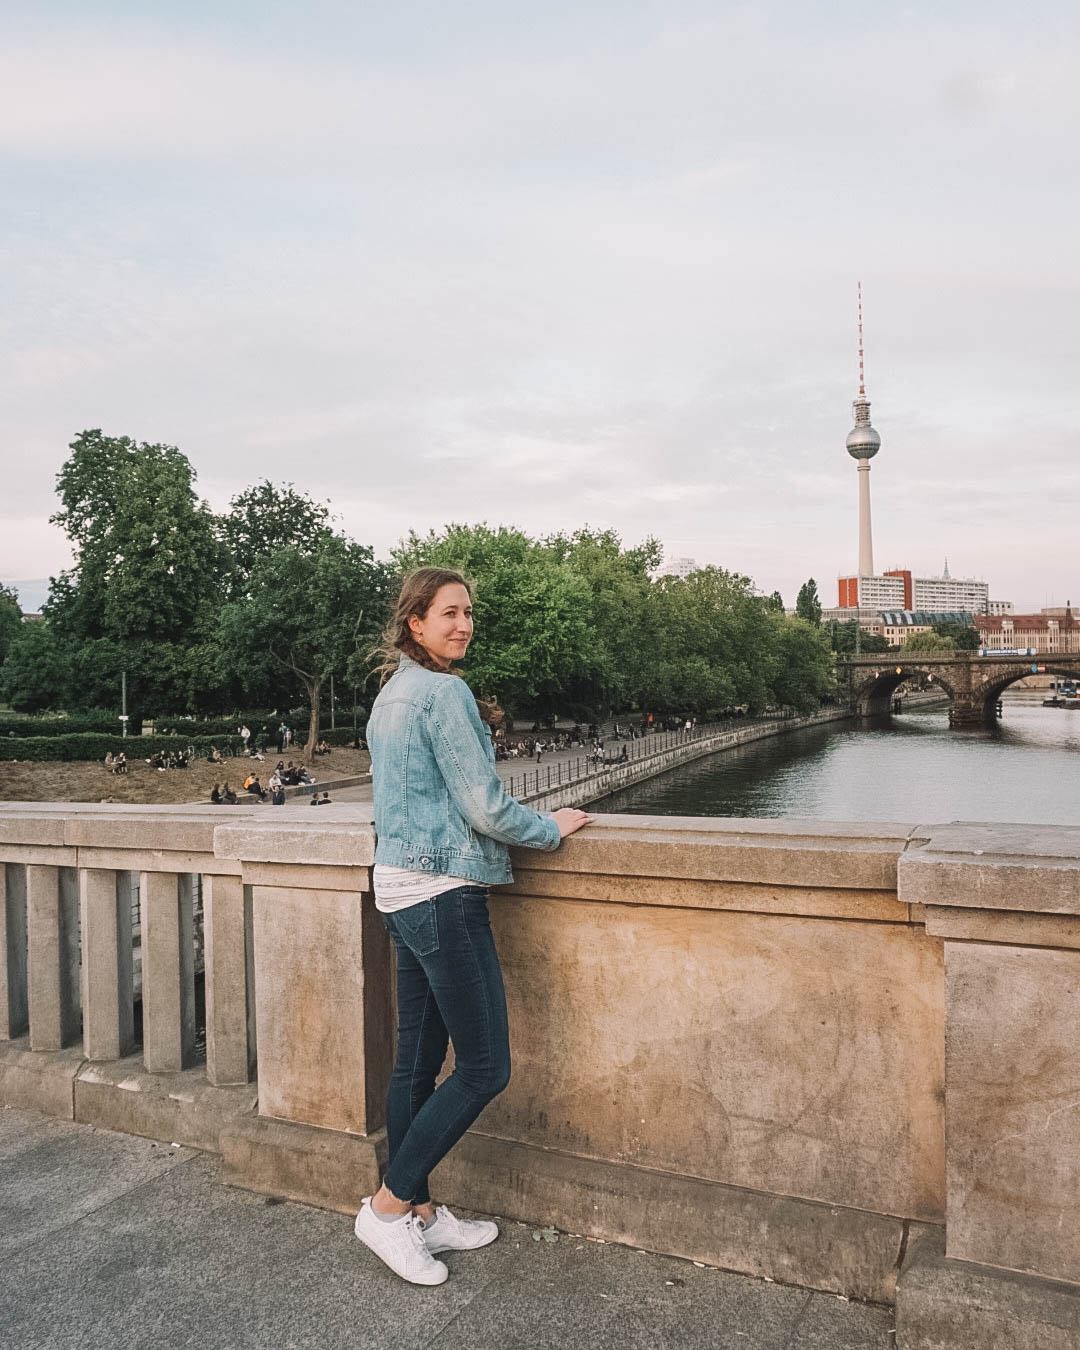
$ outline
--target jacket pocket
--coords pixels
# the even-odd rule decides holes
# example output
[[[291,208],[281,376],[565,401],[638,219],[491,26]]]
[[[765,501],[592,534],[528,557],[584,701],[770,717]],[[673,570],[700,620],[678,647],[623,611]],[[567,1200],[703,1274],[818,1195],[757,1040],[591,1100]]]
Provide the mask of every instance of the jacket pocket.
[[[435,901],[431,899],[408,906],[389,915],[400,938],[416,957],[430,956],[439,950],[439,937]]]

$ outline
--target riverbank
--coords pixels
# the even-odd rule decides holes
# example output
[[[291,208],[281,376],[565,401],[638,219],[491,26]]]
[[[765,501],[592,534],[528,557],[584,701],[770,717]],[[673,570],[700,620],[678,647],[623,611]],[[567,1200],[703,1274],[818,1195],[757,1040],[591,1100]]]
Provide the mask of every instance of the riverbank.
[[[568,806],[583,806],[595,804],[612,794],[675,768],[729,749],[820,725],[850,720],[851,714],[843,709],[829,709],[808,715],[756,723],[742,728],[726,728],[710,735],[666,745],[654,754],[646,754],[632,761],[595,770],[577,779],[549,785],[531,793],[517,794],[520,800],[541,811],[549,811]]]

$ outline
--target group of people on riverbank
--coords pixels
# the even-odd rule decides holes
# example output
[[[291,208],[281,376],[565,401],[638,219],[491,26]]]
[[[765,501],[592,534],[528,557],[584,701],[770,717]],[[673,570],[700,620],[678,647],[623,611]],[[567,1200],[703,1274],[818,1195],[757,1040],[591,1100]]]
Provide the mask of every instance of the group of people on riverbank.
[[[269,800],[273,805],[283,805],[285,801],[285,787],[290,786],[314,786],[316,781],[305,766],[279,760],[265,788],[254,770],[250,771],[244,778],[242,790],[249,797],[262,802]],[[215,784],[210,794],[210,801],[215,804],[235,805],[240,798],[227,781]]]

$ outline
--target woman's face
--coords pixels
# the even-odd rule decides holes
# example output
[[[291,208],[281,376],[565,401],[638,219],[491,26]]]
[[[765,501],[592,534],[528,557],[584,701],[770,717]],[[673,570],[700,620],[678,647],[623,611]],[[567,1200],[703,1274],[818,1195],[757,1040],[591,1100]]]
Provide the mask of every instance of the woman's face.
[[[459,583],[446,584],[438,590],[425,616],[410,615],[409,626],[414,636],[441,667],[449,668],[451,661],[463,659],[473,632],[472,603],[467,588]]]

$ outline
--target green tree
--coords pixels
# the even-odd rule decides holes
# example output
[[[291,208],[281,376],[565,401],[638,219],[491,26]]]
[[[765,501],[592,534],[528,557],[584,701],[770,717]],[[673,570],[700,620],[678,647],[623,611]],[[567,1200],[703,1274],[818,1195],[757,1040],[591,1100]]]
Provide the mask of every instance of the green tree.
[[[576,680],[589,677],[595,670],[595,633],[591,620],[592,597],[589,584],[557,547],[537,542],[516,528],[450,524],[441,532],[432,531],[423,539],[414,532],[394,551],[393,562],[401,573],[420,566],[439,566],[460,569],[474,584],[474,637],[462,669],[473,691],[483,696],[496,695],[509,712],[527,702],[540,702],[550,709]]]
[[[901,651],[905,654],[932,654],[952,652],[956,650],[956,644],[952,638],[940,635],[932,630],[913,633],[902,646]]]
[[[858,636],[858,623],[854,620],[845,621],[831,620],[824,626],[832,651],[838,654],[854,654],[856,649],[856,640]],[[874,654],[889,651],[889,645],[884,635],[867,633],[863,631],[858,644],[863,654]]]
[[[65,706],[67,692],[72,686],[69,646],[59,639],[46,619],[23,623],[8,648],[0,672],[0,697],[18,712],[33,713]]]
[[[557,534],[543,542],[584,580],[590,592],[589,613],[590,641],[585,670],[577,679],[569,675],[563,687],[570,701],[596,709],[602,715],[612,708],[626,708],[635,687],[635,667],[641,666],[641,626],[647,611],[651,583],[650,572],[660,565],[662,555],[659,543],[650,538],[637,548],[624,550],[615,531],[595,531],[585,527],[569,535]]]
[[[75,639],[106,637],[115,640],[199,640],[216,603],[224,558],[209,508],[195,496],[193,467],[177,447],[136,443],[127,437],[106,437],[98,430],[82,432],[70,446],[72,452],[56,479],[62,508],[51,519],[65,529],[75,552],[75,567],[54,580],[45,609],[63,635]]]
[[[368,650],[387,618],[389,576],[386,568],[374,560],[372,549],[326,531],[306,550],[292,545],[256,559],[250,571],[246,595],[223,606],[218,625],[218,636],[224,669],[243,683],[249,671],[261,673],[267,660],[286,676],[301,681],[309,702],[310,718],[305,755],[311,757],[318,737],[321,692],[331,673],[344,671],[354,653]]]
[[[808,712],[819,705],[823,697],[835,690],[835,670],[827,634],[818,626],[799,618],[774,613],[769,616],[772,621],[772,670],[770,683],[773,702],[782,706],[793,707],[802,712]]]
[[[972,651],[976,650],[982,646],[982,640],[978,631],[975,627],[957,623],[939,623],[933,625],[933,632],[939,636],[951,639],[956,650]]]
[[[781,613],[785,612],[785,607],[782,595],[779,591],[775,591],[769,596],[764,598],[764,602],[766,609],[774,612]]]
[[[796,603],[796,615],[815,626],[821,624],[822,608],[815,579],[810,578],[803,584],[798,593]]]
[[[652,587],[646,622],[643,626],[636,698],[640,706],[703,713],[746,703],[756,712],[769,702],[772,665],[770,614],[755,592],[750,578],[715,567],[703,567],[686,578],[660,577]]]
[[[263,480],[231,499],[228,513],[220,520],[220,534],[230,559],[230,593],[242,593],[257,561],[269,557],[283,547],[294,547],[305,553],[316,549],[320,539],[330,528],[330,512],[328,506],[295,489],[292,483],[277,485],[268,480]]]
[[[18,595],[15,590],[0,583],[0,665],[2,665],[8,651],[22,628],[22,612],[18,600]]]

